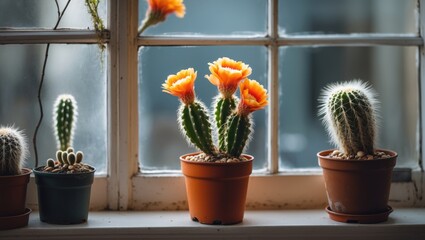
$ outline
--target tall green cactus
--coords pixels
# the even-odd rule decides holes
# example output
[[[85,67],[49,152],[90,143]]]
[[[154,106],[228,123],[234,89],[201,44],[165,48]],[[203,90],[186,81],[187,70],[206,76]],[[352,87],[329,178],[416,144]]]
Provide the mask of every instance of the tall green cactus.
[[[324,89],[321,101],[321,106],[319,114],[323,115],[323,121],[325,125],[333,143],[339,147],[339,150],[343,151],[346,156],[355,156],[360,150],[366,154],[374,155],[375,137],[377,130],[377,122],[376,118],[377,102],[374,92],[369,85],[359,80],[337,84],[331,85]]]
[[[181,128],[190,141],[199,149],[207,154],[215,154],[215,148],[212,140],[211,129],[211,124],[209,120],[208,112],[206,108],[202,103],[198,101],[194,101],[193,103],[187,104],[182,104],[179,111],[179,121]]]
[[[228,131],[226,137],[226,143],[227,153],[235,157],[239,157],[243,151],[245,147],[250,135],[252,131],[251,127],[252,125],[252,118],[248,115],[242,115],[235,113],[229,117],[228,122]]]
[[[72,146],[74,127],[75,129],[75,124],[77,120],[77,103],[72,95],[65,94],[63,95],[59,95],[54,105],[54,125],[55,133],[58,144],[58,149],[64,151],[68,149],[68,147]]]
[[[227,121],[230,115],[235,111],[236,107],[236,97],[232,96],[229,98],[225,98],[221,96],[223,95],[220,95],[216,98],[215,103],[215,108],[214,106],[215,112],[214,110],[216,126],[218,130],[218,142],[219,150],[223,152],[226,152],[227,147],[226,146],[226,142],[225,138],[227,134],[227,125],[228,127]]]
[[[26,143],[24,134],[20,131],[12,127],[1,127],[0,130],[0,176],[13,175],[17,175],[21,174],[21,169],[26,157],[28,153],[27,145]]]

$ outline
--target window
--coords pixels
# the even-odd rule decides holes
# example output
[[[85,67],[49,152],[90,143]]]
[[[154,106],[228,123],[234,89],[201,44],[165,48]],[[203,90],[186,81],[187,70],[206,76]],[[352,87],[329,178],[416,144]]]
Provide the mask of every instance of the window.
[[[420,29],[423,21],[422,5],[413,0],[349,0],[337,1],[253,0],[248,3],[243,0],[184,0],[188,11],[184,19],[177,19],[171,14],[166,21],[145,31],[142,36],[137,37],[137,28],[144,16],[147,6],[145,0],[102,1],[101,15],[107,24],[107,30],[102,36],[107,43],[107,49],[103,56],[97,45],[97,39],[83,1],[72,1],[60,27],[61,31],[49,31],[55,21],[56,8],[53,0],[32,2],[9,0],[0,2],[0,84],[0,113],[0,124],[14,123],[25,130],[31,138],[38,114],[36,95],[46,43],[52,43],[43,91],[45,114],[43,126],[38,137],[41,162],[48,158],[54,142],[50,124],[53,99],[64,89],[75,95],[79,104],[80,115],[74,144],[89,154],[87,160],[98,169],[92,195],[92,209],[151,209],[186,209],[184,182],[179,170],[179,155],[192,151],[178,131],[176,119],[177,101],[161,92],[161,85],[167,76],[183,68],[194,67],[198,72],[196,90],[200,98],[208,104],[217,91],[203,77],[208,71],[207,63],[225,55],[245,62],[253,68],[252,78],[267,86],[270,94],[270,106],[264,111],[255,113],[255,134],[247,152],[255,156],[255,170],[250,181],[247,203],[249,209],[307,208],[321,207],[327,202],[321,171],[317,166],[316,152],[331,147],[317,114],[317,99],[321,89],[328,83],[358,78],[371,82],[380,95],[382,119],[380,146],[391,148],[399,152],[398,169],[396,173],[405,174],[404,183],[393,183],[391,199],[393,206],[420,206],[425,185],[421,171],[423,124],[422,95],[423,41]],[[36,204],[35,190],[29,193],[30,204]],[[67,1],[58,1],[62,7]]]

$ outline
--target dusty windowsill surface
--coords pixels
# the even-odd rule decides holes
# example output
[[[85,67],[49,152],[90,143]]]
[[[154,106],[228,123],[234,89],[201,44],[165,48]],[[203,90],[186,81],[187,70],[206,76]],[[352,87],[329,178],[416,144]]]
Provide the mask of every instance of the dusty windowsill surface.
[[[187,211],[111,212],[113,211],[91,212],[87,223],[75,225],[53,225],[40,222],[38,212],[33,212],[30,217],[30,221],[28,227],[14,230],[0,231],[0,239],[128,239],[267,239],[359,239],[363,240],[372,239],[425,239],[425,208],[405,208],[395,210],[390,216],[389,220],[385,223],[364,225],[356,224],[344,224],[330,220],[324,210],[286,210],[264,211],[246,211],[243,223],[229,226],[204,225],[191,221]]]

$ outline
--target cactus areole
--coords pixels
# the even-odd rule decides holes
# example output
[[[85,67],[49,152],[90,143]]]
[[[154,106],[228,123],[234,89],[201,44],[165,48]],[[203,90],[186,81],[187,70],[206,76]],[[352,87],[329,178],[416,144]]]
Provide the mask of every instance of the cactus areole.
[[[374,92],[369,85],[359,80],[344,83],[331,85],[324,89],[321,101],[320,115],[323,115],[323,122],[331,138],[331,140],[347,157],[351,156],[355,156],[359,154],[374,155],[376,133],[377,131],[377,120],[376,116],[377,108],[377,101]]]

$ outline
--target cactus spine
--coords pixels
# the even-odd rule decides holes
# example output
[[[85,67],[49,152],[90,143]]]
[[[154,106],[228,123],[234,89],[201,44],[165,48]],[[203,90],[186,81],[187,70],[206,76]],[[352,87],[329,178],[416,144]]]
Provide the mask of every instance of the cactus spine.
[[[75,124],[77,120],[77,104],[73,96],[65,94],[67,95],[59,95],[54,105],[54,125],[55,133],[58,144],[58,149],[64,151],[68,149],[72,145],[74,128],[75,128]]]
[[[243,151],[245,147],[250,135],[252,131],[251,127],[252,123],[252,118],[248,115],[242,115],[235,113],[229,117],[228,124],[228,129],[226,141],[227,153],[235,157],[239,157]]]
[[[211,130],[211,125],[206,108],[200,101],[195,101],[190,104],[184,104],[180,107],[179,120],[181,128],[190,141],[198,148],[202,151],[208,154],[214,154],[215,150],[212,139]]]
[[[235,111],[236,107],[236,99],[233,95],[229,98],[224,98],[219,95],[219,96],[216,100],[214,114],[215,112],[215,118],[216,124],[218,131],[218,140],[219,150],[223,152],[227,151],[226,150],[226,142],[225,138],[227,134],[227,125],[228,127],[227,121],[230,115]]]
[[[377,130],[377,122],[376,118],[377,106],[377,101],[374,92],[369,85],[359,80],[329,86],[323,91],[323,95],[321,101],[321,108],[319,113],[323,116],[323,121],[325,125],[333,143],[338,146],[340,150],[344,152],[347,157],[356,155],[360,150],[366,154],[374,155],[375,138]]]
[[[0,176],[15,175],[21,174],[21,169],[26,157],[28,153],[27,145],[26,143],[24,134],[20,131],[12,127],[1,127],[0,130]]]

